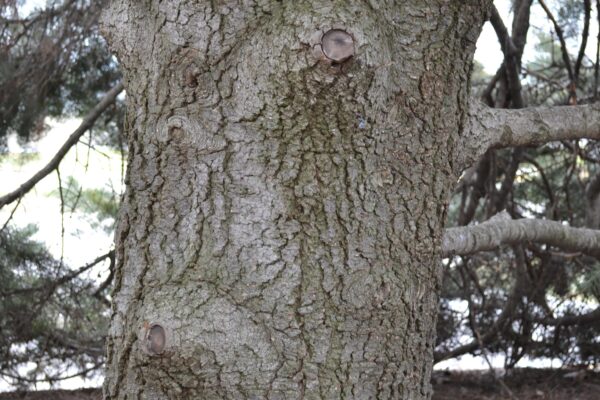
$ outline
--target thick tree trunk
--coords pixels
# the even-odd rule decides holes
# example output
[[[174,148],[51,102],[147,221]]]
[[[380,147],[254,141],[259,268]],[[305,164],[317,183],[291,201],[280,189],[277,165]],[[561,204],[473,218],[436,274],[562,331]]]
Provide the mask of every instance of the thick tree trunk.
[[[149,1],[114,1],[104,16],[103,30],[123,65],[128,99],[129,170],[117,237],[118,261],[105,390],[108,399],[372,398],[427,399],[431,393],[430,381],[439,279],[439,248],[448,197],[465,158],[459,137],[469,124],[468,83],[475,43],[485,16],[487,0],[338,1]]]

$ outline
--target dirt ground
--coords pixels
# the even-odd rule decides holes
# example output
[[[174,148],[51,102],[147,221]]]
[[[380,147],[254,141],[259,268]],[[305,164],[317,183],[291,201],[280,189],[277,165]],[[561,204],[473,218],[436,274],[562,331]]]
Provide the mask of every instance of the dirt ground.
[[[434,385],[435,393],[432,400],[503,400],[507,399],[530,400],[600,400],[600,373],[588,370],[566,369],[516,369],[499,378],[512,393],[512,397],[499,381],[493,377],[489,371],[456,372],[448,371],[434,371]]]
[[[0,393],[0,400],[102,400],[102,394],[100,389],[82,389],[73,391],[63,390],[40,391],[32,392],[20,392]]]
[[[433,378],[435,393],[432,400],[503,400],[507,399],[530,400],[600,400],[600,373],[587,370],[576,370],[516,369],[501,378],[504,383],[512,393],[513,398],[492,375],[487,371],[458,372],[454,371],[436,371]],[[101,400],[101,389],[84,389],[76,391],[49,391],[0,393],[0,400]]]

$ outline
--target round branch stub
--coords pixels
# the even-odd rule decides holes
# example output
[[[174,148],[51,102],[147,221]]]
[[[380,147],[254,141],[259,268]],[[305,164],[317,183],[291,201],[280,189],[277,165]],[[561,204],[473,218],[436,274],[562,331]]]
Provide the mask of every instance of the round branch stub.
[[[162,326],[157,324],[152,324],[149,328],[147,332],[146,339],[146,349],[150,355],[159,355],[164,351],[166,343],[166,334],[165,330]]]
[[[332,29],[324,34],[321,40],[321,47],[324,55],[329,59],[336,63],[341,63],[351,58],[355,53],[354,39],[350,34],[343,30],[339,29]]]

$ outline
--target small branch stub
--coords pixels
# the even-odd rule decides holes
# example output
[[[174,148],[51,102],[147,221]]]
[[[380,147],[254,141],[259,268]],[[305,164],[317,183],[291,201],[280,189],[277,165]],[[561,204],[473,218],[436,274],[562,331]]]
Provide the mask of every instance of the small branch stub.
[[[321,39],[321,47],[324,55],[330,60],[335,63],[342,63],[353,57],[355,50],[354,39],[350,34],[343,30],[339,29],[332,29],[324,34]]]
[[[164,351],[166,343],[166,333],[163,327],[157,324],[152,324],[147,331],[146,340],[146,348],[147,352],[151,355],[160,355]]]

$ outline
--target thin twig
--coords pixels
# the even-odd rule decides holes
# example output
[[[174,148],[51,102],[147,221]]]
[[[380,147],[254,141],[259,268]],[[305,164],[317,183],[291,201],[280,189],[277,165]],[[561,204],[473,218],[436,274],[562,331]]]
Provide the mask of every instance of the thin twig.
[[[574,69],[574,73],[575,83],[577,83],[579,79],[579,75],[582,64],[585,54],[589,33],[591,14],[591,10],[592,6],[591,4],[591,0],[584,0],[584,27],[583,29],[581,43],[576,61]]]
[[[82,370],[74,374],[58,377],[48,377],[45,379],[27,378],[20,376],[11,374],[4,371],[0,371],[0,376],[4,376],[17,381],[32,384],[43,382],[54,381],[58,381],[65,380],[81,376],[84,376],[93,371],[98,369],[104,365],[104,361],[96,363],[91,367]]]
[[[58,186],[61,204],[60,208],[61,218],[61,249],[60,266],[62,267],[64,260],[64,243],[65,235],[64,212],[64,198],[62,185],[62,181],[59,168],[57,165],[56,171],[58,179]]]
[[[596,62],[594,65],[594,101],[598,100],[598,78],[600,59],[600,29],[598,29],[598,36],[596,42]],[[596,12],[598,16],[598,25],[600,28],[600,0],[596,0]]]
[[[506,384],[502,378],[496,375],[495,371],[491,362],[489,358],[488,352],[481,339],[481,336],[478,330],[472,327],[477,340],[479,342],[480,348],[482,352],[482,356],[488,365],[490,372],[495,381],[499,383],[499,384],[504,390],[511,399],[515,400],[519,400],[510,389]]]
[[[0,230],[0,233],[2,233],[8,225],[12,219],[21,202],[22,198],[19,198],[16,205],[15,206],[11,212],[8,218]]]
[[[569,104],[576,104],[576,79],[568,52],[566,43],[562,29],[549,8],[543,0],[538,0],[539,4],[541,5],[545,12],[548,18],[551,22],[558,37],[560,44],[561,52],[564,64],[568,74],[569,80]]]
[[[0,296],[6,297],[25,293],[45,290],[50,294],[52,294],[56,288],[72,280],[108,258],[111,260],[111,266],[114,262],[114,250],[112,250],[107,253],[100,256],[91,262],[55,280],[55,281],[46,283],[41,286],[37,286],[17,289],[7,292],[0,290]]]

